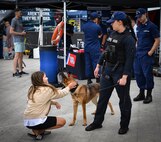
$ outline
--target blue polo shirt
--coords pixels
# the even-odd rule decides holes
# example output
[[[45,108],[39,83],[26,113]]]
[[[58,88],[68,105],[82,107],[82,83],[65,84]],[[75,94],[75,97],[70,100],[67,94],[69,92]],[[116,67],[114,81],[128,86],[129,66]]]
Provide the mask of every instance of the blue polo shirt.
[[[101,35],[102,32],[101,27],[92,21],[89,21],[85,24],[84,24],[82,29],[84,33],[85,39],[85,52],[97,51],[100,52],[99,49],[100,51],[100,42],[98,36]]]
[[[141,24],[141,22],[137,27],[136,31],[138,40],[137,43],[137,48],[136,50],[138,57],[139,55],[142,56],[148,53],[152,47],[154,43],[154,39],[160,37],[159,31],[157,26],[150,21],[148,20],[145,24]]]

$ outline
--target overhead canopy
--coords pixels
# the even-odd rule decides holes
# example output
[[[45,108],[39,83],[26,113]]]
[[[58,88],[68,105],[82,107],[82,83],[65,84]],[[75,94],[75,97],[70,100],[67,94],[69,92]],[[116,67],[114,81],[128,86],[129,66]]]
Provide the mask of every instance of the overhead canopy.
[[[160,5],[160,0],[119,0],[98,0],[100,1],[92,0],[66,0],[67,2],[67,9],[87,9],[88,6],[102,6],[102,7],[106,6],[110,6],[115,9],[125,8],[135,8],[142,7],[146,8],[151,7],[159,7]],[[0,0],[0,9],[14,9],[16,4],[17,3],[19,7],[27,8],[28,7],[35,7],[52,8],[63,8],[63,0]]]

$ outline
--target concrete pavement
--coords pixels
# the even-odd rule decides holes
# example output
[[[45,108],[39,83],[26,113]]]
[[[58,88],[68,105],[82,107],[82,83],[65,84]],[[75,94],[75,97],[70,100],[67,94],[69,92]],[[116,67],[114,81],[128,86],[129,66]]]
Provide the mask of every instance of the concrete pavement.
[[[64,127],[56,130],[53,130],[51,135],[45,137],[42,141],[47,142],[160,142],[161,140],[161,82],[161,78],[155,76],[155,87],[153,91],[153,102],[149,104],[144,104],[141,102],[133,102],[131,121],[130,125],[130,129],[128,133],[124,135],[118,135],[117,133],[119,128],[120,114],[118,103],[118,98],[116,92],[114,91],[110,101],[111,101],[115,111],[115,115],[110,115],[110,111],[108,108],[107,110],[105,118],[102,129],[98,129],[94,131],[88,132],[84,131],[85,127],[82,124],[82,110],[81,106],[79,106],[76,124],[72,127],[67,125],[71,122],[73,112],[72,109],[72,101],[70,95],[58,100],[62,106],[62,110],[57,110],[54,106],[49,114],[59,116],[66,118],[67,123]],[[23,119],[22,115],[26,105],[27,96],[27,92],[30,85],[30,76],[34,71],[39,71],[39,59],[31,59],[25,58],[24,61],[27,67],[23,70],[30,73],[30,75],[24,75],[20,78],[12,77],[12,60],[0,60],[0,142],[31,142],[35,140],[27,136],[27,132],[31,131],[23,126]],[[93,117],[91,114],[95,109],[94,105],[90,102],[87,106],[87,120],[89,125],[93,121]],[[131,85],[131,90],[130,94],[132,99],[138,94],[138,89],[135,80],[132,80]],[[79,84],[87,82],[84,80],[78,80]]]

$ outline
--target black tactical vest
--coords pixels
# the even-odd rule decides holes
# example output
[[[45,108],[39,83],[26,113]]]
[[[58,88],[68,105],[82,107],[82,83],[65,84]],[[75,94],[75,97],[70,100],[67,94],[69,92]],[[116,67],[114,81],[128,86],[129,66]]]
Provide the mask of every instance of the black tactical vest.
[[[126,38],[130,33],[126,31],[124,33],[120,34],[114,31],[112,34],[111,32],[111,34],[107,40],[107,46],[105,50],[105,57],[106,61],[110,63],[115,64],[118,62],[122,64],[126,63],[125,62],[125,58],[126,54],[125,56],[126,52],[125,54],[125,48],[122,42],[122,39],[123,41],[125,37]]]

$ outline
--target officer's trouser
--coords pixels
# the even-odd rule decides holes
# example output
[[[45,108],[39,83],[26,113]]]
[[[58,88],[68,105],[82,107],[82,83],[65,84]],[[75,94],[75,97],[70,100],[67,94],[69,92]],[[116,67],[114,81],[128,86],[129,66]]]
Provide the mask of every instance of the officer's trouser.
[[[85,74],[87,78],[93,78],[94,74],[93,76],[93,73],[96,67],[100,54],[100,52],[90,51],[92,52],[86,52],[84,53],[85,59]]]
[[[151,90],[154,88],[154,84],[153,71],[153,64],[154,62],[153,57],[151,57],[147,55],[144,56],[140,58],[136,57],[134,61],[134,71],[136,79],[137,84],[140,89],[144,89]]]
[[[105,76],[104,74],[101,78],[100,85],[100,95],[99,99],[95,116],[94,120],[94,124],[99,125],[101,125],[104,120],[104,116],[106,111],[108,102],[114,88],[113,85],[117,84],[118,80],[119,80],[122,73],[122,71],[123,67],[119,67],[116,72],[112,75],[111,75],[110,79],[105,78]],[[120,127],[123,128],[128,128],[129,123],[130,121],[131,113],[131,109],[132,105],[131,100],[129,93],[130,85],[130,78],[128,78],[127,84],[124,86],[120,86],[118,85],[115,87],[120,101],[119,100],[119,105],[121,113]],[[105,72],[108,74],[108,71]],[[107,68],[110,69],[110,67]],[[108,89],[105,89],[106,88]]]

